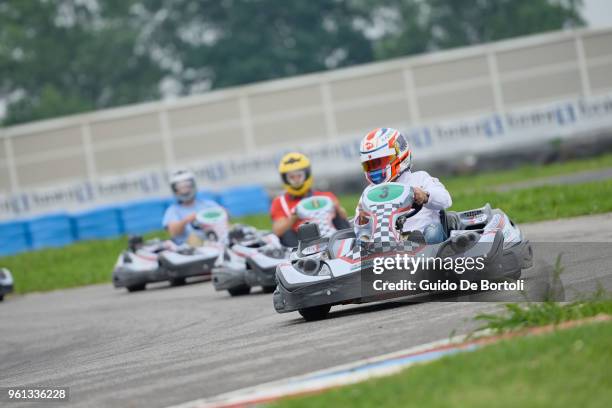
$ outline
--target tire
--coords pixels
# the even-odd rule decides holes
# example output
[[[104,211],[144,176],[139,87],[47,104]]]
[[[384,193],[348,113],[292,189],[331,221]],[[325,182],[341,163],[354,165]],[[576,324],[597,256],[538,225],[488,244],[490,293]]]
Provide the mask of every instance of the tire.
[[[4,299],[4,295],[0,295],[0,301],[1,303]]]
[[[262,289],[263,293],[273,293],[276,289],[276,285],[272,286],[263,286]]]
[[[302,309],[299,310],[300,315],[307,321],[313,321],[322,320],[326,318],[331,308],[331,305],[323,305]]]
[[[170,279],[170,285],[174,287],[177,286],[181,286],[185,285],[186,281],[186,278],[182,277],[178,278],[174,278]]]
[[[247,285],[242,285],[228,289],[229,294],[232,296],[240,296],[249,294],[251,290],[251,287]]]
[[[142,284],[131,285],[126,287],[127,291],[130,292],[136,292],[145,290],[146,286],[146,283],[142,283]]]

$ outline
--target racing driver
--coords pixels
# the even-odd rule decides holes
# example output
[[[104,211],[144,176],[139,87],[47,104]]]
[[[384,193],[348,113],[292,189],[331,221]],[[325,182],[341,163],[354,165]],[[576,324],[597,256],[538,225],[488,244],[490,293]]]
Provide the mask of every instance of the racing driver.
[[[282,244],[289,247],[296,247],[298,243],[297,236],[297,229],[303,222],[297,215],[295,209],[299,202],[304,198],[312,196],[326,196],[332,199],[335,204],[336,214],[333,220],[334,226],[338,229],[349,228],[346,211],[340,206],[337,197],[331,192],[312,190],[313,180],[310,161],[303,153],[291,152],[282,157],[278,169],[285,192],[274,199],[271,205],[270,213],[272,220],[272,230],[280,239]]]
[[[446,239],[446,234],[440,220],[439,211],[450,207],[452,203],[450,195],[443,184],[436,178],[431,176],[425,171],[412,172],[412,153],[408,141],[402,133],[392,128],[377,128],[366,134],[360,145],[360,159],[367,181],[371,184],[378,184],[392,181],[404,184],[413,188],[414,192],[414,202],[424,207],[414,216],[405,221],[402,228],[402,232],[421,231],[428,244],[439,243]]]
[[[196,217],[197,212],[207,208],[220,207],[217,203],[211,200],[201,200],[196,198],[197,190],[196,183],[194,174],[186,170],[178,170],[171,175],[170,180],[170,186],[176,201],[167,208],[164,215],[162,223],[163,227],[168,231],[173,241],[179,245],[184,243],[196,236],[197,234],[192,224]],[[198,241],[195,239],[194,244]]]

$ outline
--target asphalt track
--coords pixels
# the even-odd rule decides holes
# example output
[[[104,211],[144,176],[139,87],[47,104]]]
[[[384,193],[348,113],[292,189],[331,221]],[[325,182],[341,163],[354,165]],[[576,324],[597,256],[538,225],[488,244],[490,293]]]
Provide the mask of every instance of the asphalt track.
[[[173,289],[164,284],[156,285],[144,292],[132,294],[103,285],[8,298],[0,307],[0,386],[70,386],[71,406],[133,407],[162,407],[312,371],[410,347],[472,330],[479,325],[471,320],[475,314],[499,308],[494,302],[435,302],[413,303],[395,302],[337,307],[326,321],[306,323],[295,313],[280,315],[273,312],[270,295],[258,294],[231,299],[225,292],[217,293],[207,281]],[[568,299],[595,290],[595,278],[610,287],[612,273],[609,259],[612,240],[612,214],[594,216],[526,225],[522,228],[532,241],[549,242],[576,242],[578,249],[564,256],[567,269],[561,276]],[[570,246],[566,244],[546,244],[545,248],[563,249]],[[534,268],[527,272],[528,281],[540,272]],[[552,250],[543,257],[554,255]],[[585,244],[592,241],[605,243]]]

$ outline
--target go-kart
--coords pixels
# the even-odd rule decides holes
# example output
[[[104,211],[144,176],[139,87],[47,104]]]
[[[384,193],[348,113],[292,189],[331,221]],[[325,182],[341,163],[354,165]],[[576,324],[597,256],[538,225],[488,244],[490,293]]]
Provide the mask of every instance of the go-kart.
[[[0,301],[3,301],[5,295],[13,291],[13,278],[9,270],[5,268],[0,268]]]
[[[193,225],[200,233],[198,237],[190,237],[190,244],[176,245],[173,241],[156,239],[145,241],[139,236],[129,238],[128,248],[119,255],[113,271],[113,285],[117,288],[125,287],[130,292],[143,291],[148,283],[167,281],[173,286],[178,286],[185,283],[186,278],[193,276],[210,276],[214,265],[222,251],[217,242],[209,243],[210,239],[216,239],[216,235],[223,232],[213,229],[208,229],[207,218],[213,213],[224,213],[223,210],[212,209],[199,212]]]
[[[261,286],[264,293],[272,293],[276,287],[275,272],[277,265],[287,259],[289,254],[288,249],[283,247],[276,236],[269,232],[259,231],[252,227],[241,225],[235,225],[228,234],[224,249],[213,271],[212,282],[217,291],[227,290],[232,297],[250,293],[252,287]]]
[[[423,208],[413,203],[414,193],[412,188],[399,183],[390,182],[365,188],[361,198],[360,211],[354,219],[354,227],[337,231],[328,237],[321,236],[316,224],[306,224],[300,227],[298,234],[299,245],[291,260],[280,264],[276,273],[278,285],[273,297],[274,308],[280,313],[298,311],[307,321],[325,318],[333,305],[370,302],[395,297],[404,297],[415,293],[398,291],[375,293],[368,284],[375,258],[406,254],[411,257],[427,257],[431,259],[464,258],[479,259],[483,266],[482,271],[462,273],[461,279],[519,279],[522,270],[532,265],[532,251],[530,243],[523,236],[520,230],[502,210],[492,209],[488,203],[481,208],[460,212],[440,211],[440,220],[448,238],[443,243],[428,245],[421,231],[403,232],[403,224]],[[455,271],[425,268],[408,276],[414,280],[434,280],[443,277],[458,279],[460,275]]]
[[[273,293],[277,284],[275,274],[277,266],[288,259],[292,249],[283,246],[276,235],[266,231],[259,231],[252,227],[237,225],[229,232],[225,241],[225,251],[213,271],[212,281],[216,291],[227,290],[233,297],[250,293],[252,287],[261,286],[264,293]],[[335,206],[332,200],[325,196],[314,196],[302,199],[296,208],[297,216],[304,222],[316,223],[320,228],[322,235],[327,236],[336,231],[333,221],[335,214]],[[221,217],[215,221],[220,224],[227,223],[227,220]]]

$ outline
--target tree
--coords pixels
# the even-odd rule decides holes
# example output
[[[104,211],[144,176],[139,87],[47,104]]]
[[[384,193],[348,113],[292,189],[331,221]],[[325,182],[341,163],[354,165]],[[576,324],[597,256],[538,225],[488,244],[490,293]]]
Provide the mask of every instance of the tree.
[[[584,21],[581,16],[582,0],[431,0],[427,2],[416,0],[390,0],[384,2],[385,7],[394,11],[394,29],[378,40],[377,49],[377,58],[386,58],[426,51],[483,43],[519,36],[583,25]]]
[[[202,88],[217,88],[306,73],[371,61],[373,57],[372,45],[359,28],[354,26],[353,21],[359,17],[367,18],[366,11],[349,1],[327,0],[307,1],[259,0],[207,0],[195,2],[187,0],[146,2],[149,20],[155,20],[158,10],[163,9],[165,14],[153,28],[150,40],[153,47],[163,50],[162,54],[172,61],[178,61],[173,71],[174,78],[181,85],[183,94]]]
[[[8,101],[7,114],[3,124],[11,124],[89,110],[154,99],[160,96],[159,83],[164,73],[151,58],[147,50],[137,48],[141,27],[131,23],[137,19],[131,10],[136,1],[108,0],[97,3],[76,2],[67,0],[14,0],[0,3],[0,98]]]

